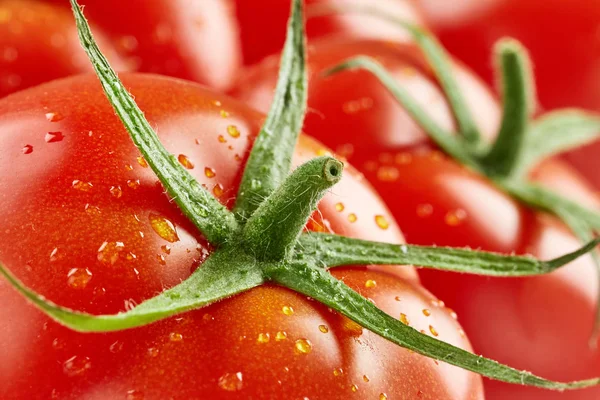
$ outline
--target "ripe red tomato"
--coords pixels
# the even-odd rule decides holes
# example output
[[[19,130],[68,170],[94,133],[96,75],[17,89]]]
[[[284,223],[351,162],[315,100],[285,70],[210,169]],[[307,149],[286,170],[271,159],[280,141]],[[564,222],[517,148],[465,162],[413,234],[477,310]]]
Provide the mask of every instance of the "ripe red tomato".
[[[126,5],[120,0],[84,0],[79,3],[85,7],[85,14],[89,21],[96,24],[106,32],[122,56],[132,63],[135,71],[154,73],[191,80],[213,87],[221,89],[227,88],[233,81],[241,61],[238,32],[233,8],[229,1],[213,0],[129,0]],[[62,4],[66,7],[70,7],[69,1],[60,0],[46,0]]]
[[[8,0],[0,2],[0,98],[13,92],[55,79],[93,70],[81,49],[72,13],[62,8],[32,0]],[[99,44],[106,52],[109,59],[116,69],[125,70],[127,65],[117,55],[115,50],[105,39],[104,35],[98,34]]]
[[[264,57],[281,51],[285,40],[286,24],[289,15],[290,5],[290,0],[236,0],[236,9],[240,30],[244,63],[248,65],[261,61]],[[342,35],[346,37],[381,38],[404,41],[408,38],[406,34],[392,25],[380,21],[375,18],[355,15],[338,15],[309,19],[306,26],[308,38],[312,39],[334,35]],[[378,0],[376,6],[390,14],[418,24],[422,23],[421,15],[413,0]],[[371,0],[305,0],[309,11],[311,6],[322,5],[342,6],[345,4],[372,5]]]
[[[535,68],[538,93],[542,109],[552,109],[562,107],[581,107],[600,112],[600,80],[597,73],[600,62],[600,37],[598,28],[600,20],[600,3],[595,0],[465,0],[450,2],[441,2],[437,0],[419,0],[433,28],[449,51],[470,66],[489,82],[493,82],[491,51],[496,40],[506,36],[511,36],[521,41],[530,52]],[[600,178],[598,156],[600,149],[600,142],[569,153],[566,158],[600,189]]]
[[[492,186],[490,182],[461,166],[438,151],[404,110],[372,75],[363,71],[347,72],[328,78],[321,78],[320,73],[350,57],[361,54],[376,57],[427,110],[441,126],[453,131],[454,123],[448,103],[419,52],[411,45],[394,45],[380,42],[347,40],[315,43],[309,54],[309,113],[305,122],[305,131],[343,154],[362,171],[387,203],[409,242],[424,245],[465,246],[506,253],[531,253],[543,259],[577,248],[578,242],[563,225],[553,218],[527,209]],[[447,302],[458,314],[477,351],[501,362],[561,381],[594,376],[600,372],[600,355],[588,347],[597,296],[597,281],[595,268],[589,257],[578,260],[562,270],[543,277],[502,279],[429,271],[422,272],[424,285]],[[467,70],[457,65],[456,75],[477,123],[488,138],[494,135],[499,123],[499,108],[490,92]],[[600,206],[588,187],[567,167],[557,162],[549,162],[539,168],[534,177],[545,184],[590,206]],[[246,83],[234,92],[237,96],[261,109],[268,107],[276,74],[272,61],[266,60],[240,79]],[[600,397],[600,388],[562,394],[486,381],[488,399],[566,399],[591,400]]]
[[[126,399],[357,398],[483,399],[480,376],[406,351],[296,293],[274,286],[263,286],[209,307],[132,330],[100,334],[81,334],[59,325],[32,306],[4,281],[0,280],[0,398]],[[0,260],[28,286],[61,305],[92,313],[113,313],[148,298],[188,277],[193,270],[212,250],[166,196],[115,115],[95,77],[87,75],[55,82],[12,95],[0,101],[0,215],[4,240],[0,241]],[[242,104],[198,86],[167,78],[125,74],[123,79],[168,150],[223,203],[232,206],[248,151],[264,117]],[[337,268],[333,274],[377,303],[385,311],[436,337],[465,348],[470,347],[452,313],[420,286],[413,268]],[[309,228],[315,230],[330,230],[349,236],[400,243],[403,239],[382,201],[352,168],[348,168],[344,178],[324,199]],[[295,165],[327,150],[315,141],[303,136],[295,156]]]

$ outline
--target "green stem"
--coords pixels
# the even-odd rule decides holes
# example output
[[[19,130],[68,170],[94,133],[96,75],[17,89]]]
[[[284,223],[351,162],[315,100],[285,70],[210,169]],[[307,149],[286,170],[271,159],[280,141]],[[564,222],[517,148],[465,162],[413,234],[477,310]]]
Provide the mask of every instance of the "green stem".
[[[518,169],[526,133],[530,107],[530,99],[532,91],[530,63],[525,51],[519,43],[513,40],[505,40],[497,44],[499,63],[503,86],[503,117],[499,133],[489,152],[482,158],[481,163],[489,176],[510,177]]]
[[[260,260],[283,260],[293,248],[297,239],[325,192],[341,179],[343,165],[340,161],[328,156],[311,160],[299,167],[283,182],[281,186],[264,201],[250,218],[244,228],[242,240],[248,252]]]
[[[129,133],[136,146],[175,202],[192,223],[197,227],[212,245],[216,246],[226,243],[237,228],[237,222],[233,214],[200,185],[178,162],[176,158],[167,152],[134,100],[124,87],[93,39],[89,26],[76,0],[70,0],[78,29],[80,41],[89,58],[92,63],[108,99]]]
[[[288,26],[286,43],[282,54],[278,80],[273,101],[265,123],[259,135],[255,140],[252,151],[246,165],[238,193],[234,210],[238,218],[242,222],[246,221],[264,199],[270,195],[289,173],[292,157],[303,122],[307,101],[307,83],[304,26],[302,0],[293,0],[292,5],[292,11]]]

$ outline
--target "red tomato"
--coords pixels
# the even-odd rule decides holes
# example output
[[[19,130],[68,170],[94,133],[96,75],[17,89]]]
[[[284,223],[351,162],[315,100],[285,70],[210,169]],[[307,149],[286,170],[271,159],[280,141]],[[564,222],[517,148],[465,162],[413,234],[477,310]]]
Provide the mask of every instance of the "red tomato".
[[[241,60],[237,29],[233,8],[229,1],[215,0],[129,0],[125,3],[121,0],[80,0],[79,4],[84,5],[86,18],[101,27],[110,37],[122,56],[132,63],[135,71],[155,73],[191,80],[220,89],[227,88],[235,77]],[[70,8],[69,2],[64,0],[45,0],[58,3]]]
[[[365,71],[346,72],[330,78],[321,78],[320,72],[350,57],[362,54],[376,57],[423,106],[441,126],[453,131],[454,125],[448,103],[417,50],[412,45],[394,45],[378,42],[350,40],[315,44],[309,54],[309,111],[304,130],[343,154],[362,171],[387,203],[409,242],[426,245],[465,246],[506,253],[530,253],[545,259],[576,249],[578,242],[563,225],[553,218],[527,209],[493,187],[491,183],[449,159],[435,148],[409,116],[376,79]],[[522,279],[499,279],[423,270],[423,283],[458,313],[477,352],[501,362],[558,380],[572,380],[600,375],[600,354],[588,348],[596,301],[597,279],[594,265],[587,256],[561,270],[546,276]],[[493,136],[499,124],[499,108],[489,91],[466,69],[456,66],[457,78],[477,122],[487,138]],[[582,181],[563,165],[553,161],[539,168],[535,176],[545,184],[590,206],[600,207],[600,203]],[[567,399],[590,400],[600,398],[600,387],[563,394],[487,381],[487,399]],[[267,60],[240,79],[247,84],[236,91],[236,95],[261,109],[268,107],[276,73],[273,64]]]
[[[5,0],[0,3],[0,98],[15,91],[30,87],[51,80],[93,70],[81,48],[72,14],[68,11],[55,6],[28,0]],[[99,45],[103,48],[114,67],[120,70],[126,69],[124,64],[102,34],[98,34]]]
[[[235,0],[240,30],[244,63],[248,65],[261,61],[266,56],[280,52],[284,45],[287,20],[289,16],[290,6],[290,0]],[[382,38],[405,41],[408,37],[405,33],[388,23],[383,23],[375,18],[355,15],[338,15],[308,19],[306,28],[309,39],[333,35],[342,35],[346,37]],[[391,14],[412,22],[422,24],[422,19],[414,0],[377,0],[377,7]],[[317,5],[332,5],[337,6],[346,4],[373,5],[372,0],[306,0],[307,9]]]
[[[491,57],[494,42],[500,38],[510,36],[520,40],[530,52],[535,68],[539,99],[544,110],[562,107],[581,107],[600,112],[600,82],[598,71],[600,64],[600,3],[596,0],[466,0],[448,2],[433,0],[419,0],[433,27],[448,50],[470,66],[490,83],[494,81]],[[566,158],[600,189],[600,178],[598,156],[600,149],[600,142],[569,153]]]
[[[264,286],[206,308],[180,315],[142,328],[106,334],[80,334],[51,321],[1,279],[0,284],[0,398],[122,399],[357,398],[363,398],[483,399],[481,380],[477,375],[409,352],[367,331],[316,302],[276,286]],[[171,203],[121,125],[93,76],[82,76],[47,84],[9,96],[0,102],[0,215],[4,237],[0,244],[0,260],[28,286],[61,305],[92,313],[115,313],[180,282],[212,251],[203,238]],[[142,75],[124,75],[124,84],[129,88],[167,148],[223,203],[232,206],[248,151],[264,117],[235,101],[187,82]],[[364,267],[336,269],[335,275],[370,298],[388,313],[455,345],[470,348],[451,312],[419,285],[413,268]],[[344,179],[326,196],[309,228],[368,239],[400,243],[403,239],[382,201],[352,168],[347,168]],[[326,151],[320,143],[302,136],[295,157],[296,165]]]

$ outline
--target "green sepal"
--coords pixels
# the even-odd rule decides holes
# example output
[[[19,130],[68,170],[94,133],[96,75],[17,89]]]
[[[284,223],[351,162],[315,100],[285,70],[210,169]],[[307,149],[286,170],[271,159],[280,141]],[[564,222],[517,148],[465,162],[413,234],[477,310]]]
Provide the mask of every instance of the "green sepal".
[[[323,233],[305,233],[300,238],[297,245],[297,253],[303,257],[308,256],[315,260],[316,264],[326,268],[350,265],[412,265],[450,271],[501,277],[532,276],[549,273],[590,252],[600,243],[600,238],[596,239],[588,238],[588,243],[575,251],[552,260],[542,261],[530,256],[508,256],[494,253],[447,247],[419,246],[404,244],[400,245],[367,241]]]
[[[533,386],[553,390],[567,390],[583,388],[600,384],[600,378],[564,383],[549,381],[525,371],[519,371],[489,359],[474,354],[420,332],[383,312],[378,307],[324,270],[315,268],[301,263],[297,263],[289,265],[282,265],[269,273],[273,281],[310,297],[332,308],[362,326],[400,346],[425,356],[451,364],[467,370],[472,371],[492,379],[510,383]]]
[[[123,330],[143,326],[168,317],[191,310],[201,308],[216,302],[260,285],[264,282],[263,276],[260,269],[256,268],[254,260],[246,256],[225,251],[213,253],[187,280],[174,287],[163,292],[157,296],[143,302],[130,310],[112,315],[93,315],[69,309],[55,304],[29,289],[6,269],[0,263],[0,275],[4,276],[10,284],[36,306],[57,322],[74,330],[82,332],[102,332]],[[222,265],[228,265],[227,269],[223,271]]]
[[[103,89],[111,104],[127,130],[136,146],[175,202],[190,221],[199,229],[209,242],[215,246],[224,244],[237,229],[237,222],[233,214],[195,180],[179,163],[175,157],[167,152],[160,142],[158,137],[133,99],[121,82],[98,47],[92,36],[89,26],[76,0],[71,0],[72,9],[76,20],[80,41],[90,60],[102,85]]]
[[[254,143],[252,151],[246,165],[237,196],[234,211],[241,223],[245,222],[256,209],[261,202],[271,194],[287,176],[290,170],[292,157],[303,123],[307,104],[307,82],[303,6],[303,0],[292,0],[292,10],[287,31],[287,36],[284,49],[282,54],[278,81],[272,103],[265,123]]]

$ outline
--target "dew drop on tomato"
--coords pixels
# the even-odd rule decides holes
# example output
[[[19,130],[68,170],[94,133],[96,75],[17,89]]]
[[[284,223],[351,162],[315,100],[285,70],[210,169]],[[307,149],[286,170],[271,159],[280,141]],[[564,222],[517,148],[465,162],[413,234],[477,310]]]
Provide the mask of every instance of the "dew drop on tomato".
[[[302,338],[297,340],[296,340],[294,345],[296,354],[307,354],[311,352],[312,350],[312,343],[307,339]]]
[[[74,180],[72,183],[72,187],[73,189],[86,192],[90,190],[93,186],[94,185],[90,182],[86,182],[79,180]]]
[[[284,331],[279,331],[276,333],[275,340],[278,341],[282,341],[287,339],[287,333]]]
[[[218,386],[222,389],[228,391],[238,391],[242,389],[243,385],[243,376],[241,372],[235,373],[226,373],[218,379]]]
[[[143,168],[148,168],[148,165],[146,161],[143,157],[144,156],[138,156],[137,159],[138,164]]]
[[[134,180],[127,180],[127,182],[126,182],[128,187],[135,190],[136,189],[140,186],[140,180],[138,179]]]
[[[118,199],[122,197],[123,193],[123,192],[120,186],[111,186],[111,188],[109,190],[112,196]]]
[[[183,166],[187,169],[192,169],[194,168],[194,164],[190,161],[188,157],[182,154],[181,154],[178,156],[178,160],[182,166]]]
[[[46,119],[50,122],[56,122],[60,121],[64,119],[64,117],[62,114],[53,112],[50,112],[45,114]]]
[[[209,178],[213,178],[217,175],[216,174],[215,170],[209,167],[205,167],[204,173],[205,171],[205,176]]]
[[[67,277],[67,282],[69,286],[74,289],[84,289],[88,284],[92,278],[92,273],[86,268],[73,268],[68,272]]]
[[[120,254],[124,249],[124,242],[103,242],[101,246],[99,247],[97,257],[98,261],[102,262],[102,263],[114,265],[118,261]]]
[[[183,335],[179,333],[173,332],[169,334],[169,340],[172,342],[181,342],[183,339]]]
[[[270,340],[270,334],[268,333],[259,333],[259,334],[257,338],[257,343],[264,344],[268,343]]]
[[[66,375],[72,377],[83,375],[86,371],[90,369],[92,366],[91,360],[87,357],[83,356],[74,356],[66,360],[63,364],[63,370]]]
[[[240,132],[236,126],[234,125],[230,125],[227,127],[227,131],[230,136],[234,138],[239,138],[240,136]]]
[[[123,348],[124,343],[120,341],[116,341],[110,345],[109,348],[110,352],[112,353],[116,353],[120,352]]]
[[[45,142],[48,143],[52,143],[61,142],[64,138],[64,136],[62,132],[47,132],[45,136]]]
[[[385,217],[381,215],[376,215],[375,217],[375,221],[378,227],[384,230],[386,230],[389,228],[389,224]]]
[[[144,399],[144,395],[143,392],[136,390],[129,390],[127,393],[126,400],[142,400]]]
[[[169,242],[172,243],[176,242],[180,240],[177,233],[174,225],[171,221],[164,217],[158,214],[150,213],[148,218],[152,228],[160,237]]]
[[[29,145],[25,145],[22,149],[22,153],[25,154],[31,154],[33,151],[33,146],[28,144]]]

